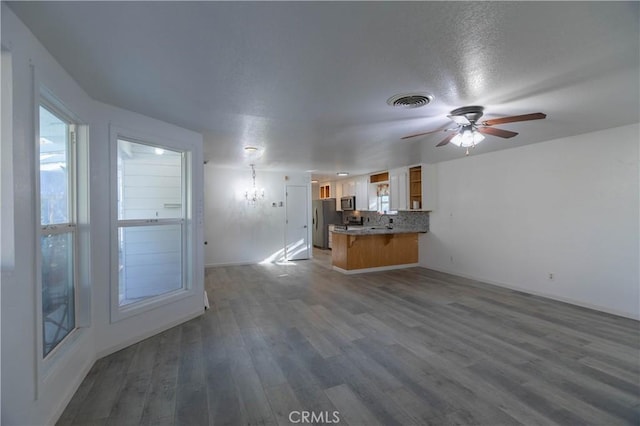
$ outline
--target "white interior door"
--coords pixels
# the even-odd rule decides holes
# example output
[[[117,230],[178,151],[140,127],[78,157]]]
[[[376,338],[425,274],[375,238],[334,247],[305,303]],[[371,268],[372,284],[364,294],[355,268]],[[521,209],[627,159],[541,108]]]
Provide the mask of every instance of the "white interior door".
[[[308,190],[307,186],[299,185],[286,185],[286,200],[285,255],[287,260],[300,260],[310,258],[309,229],[309,209]]]

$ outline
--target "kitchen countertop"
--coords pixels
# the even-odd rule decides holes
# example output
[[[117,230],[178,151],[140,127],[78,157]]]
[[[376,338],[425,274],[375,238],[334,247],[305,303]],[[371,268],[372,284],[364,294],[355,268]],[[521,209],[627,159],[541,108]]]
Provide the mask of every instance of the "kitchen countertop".
[[[384,226],[369,226],[355,227],[351,226],[346,229],[341,229],[337,227],[332,231],[335,233],[350,235],[376,235],[395,234],[418,233],[426,233],[427,231],[423,230],[408,228],[388,228]]]

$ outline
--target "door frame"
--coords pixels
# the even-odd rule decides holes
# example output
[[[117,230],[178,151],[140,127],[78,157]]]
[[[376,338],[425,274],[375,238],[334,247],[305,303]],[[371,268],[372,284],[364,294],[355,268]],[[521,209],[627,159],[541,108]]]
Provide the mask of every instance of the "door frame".
[[[305,210],[306,236],[306,249],[307,255],[305,259],[312,259],[312,229],[309,225],[312,212],[311,211],[311,189],[310,184],[305,185],[301,184],[285,184],[285,221],[284,244],[284,257],[285,261],[290,261],[287,248],[288,244],[288,225],[289,187],[295,187],[304,188],[306,197]],[[303,260],[302,258],[297,260]]]

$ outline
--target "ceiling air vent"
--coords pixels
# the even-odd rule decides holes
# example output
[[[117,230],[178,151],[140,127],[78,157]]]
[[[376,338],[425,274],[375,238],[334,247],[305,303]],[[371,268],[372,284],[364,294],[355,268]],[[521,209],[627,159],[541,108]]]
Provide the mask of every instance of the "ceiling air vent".
[[[393,96],[387,100],[387,104],[391,106],[397,107],[410,108],[417,108],[425,106],[432,102],[435,96],[425,93],[409,93],[407,94],[401,94]]]

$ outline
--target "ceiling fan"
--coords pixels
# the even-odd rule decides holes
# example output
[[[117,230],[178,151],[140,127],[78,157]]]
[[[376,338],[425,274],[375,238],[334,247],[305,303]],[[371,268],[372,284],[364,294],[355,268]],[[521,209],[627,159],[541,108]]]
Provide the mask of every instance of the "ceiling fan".
[[[469,155],[469,148],[474,148],[476,144],[482,141],[486,135],[496,136],[503,138],[510,138],[518,135],[518,133],[493,127],[492,126],[501,124],[542,119],[546,118],[546,114],[540,112],[528,114],[498,118],[483,121],[479,121],[483,114],[484,107],[480,106],[467,106],[452,110],[448,116],[458,127],[441,129],[415,134],[403,137],[400,139],[407,139],[443,131],[452,133],[435,146],[439,147],[452,143],[461,147],[466,148],[466,154]]]

